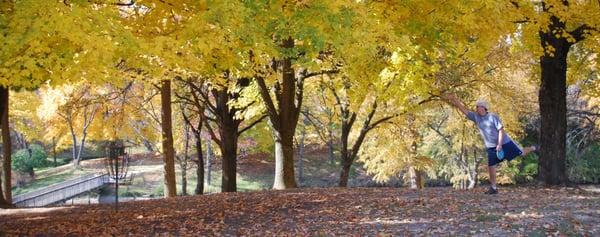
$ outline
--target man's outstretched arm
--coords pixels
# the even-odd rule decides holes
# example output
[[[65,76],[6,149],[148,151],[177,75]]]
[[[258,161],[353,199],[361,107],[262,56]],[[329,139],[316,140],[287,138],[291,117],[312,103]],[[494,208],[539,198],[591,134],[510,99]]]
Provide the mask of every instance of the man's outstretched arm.
[[[440,96],[444,101],[457,108],[466,116],[468,116],[468,112],[472,112],[466,108],[466,107],[458,98],[454,93],[450,93],[452,94],[444,94]]]

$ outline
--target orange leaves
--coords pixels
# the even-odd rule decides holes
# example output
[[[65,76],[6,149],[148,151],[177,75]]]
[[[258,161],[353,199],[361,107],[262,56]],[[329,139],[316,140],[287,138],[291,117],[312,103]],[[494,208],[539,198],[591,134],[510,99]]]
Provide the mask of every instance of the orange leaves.
[[[271,235],[362,235],[375,236],[468,234],[479,235],[570,235],[575,234],[600,235],[600,219],[595,213],[600,207],[598,196],[593,193],[581,193],[575,189],[543,189],[528,187],[524,188],[501,188],[498,196],[489,196],[482,194],[483,189],[473,191],[457,191],[450,188],[428,188],[418,192],[401,188],[307,189],[288,191],[272,191],[245,193],[231,193],[123,203],[118,213],[114,212],[112,205],[79,206],[68,210],[58,210],[47,213],[6,213],[0,210],[0,235],[38,234],[55,235],[163,235],[250,235],[254,236]],[[572,199],[583,195],[588,199]]]

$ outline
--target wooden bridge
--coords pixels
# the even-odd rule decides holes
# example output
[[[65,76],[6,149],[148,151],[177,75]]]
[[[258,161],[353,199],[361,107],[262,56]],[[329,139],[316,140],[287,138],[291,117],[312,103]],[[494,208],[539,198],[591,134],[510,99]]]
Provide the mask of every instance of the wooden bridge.
[[[41,207],[65,201],[84,193],[97,189],[107,184],[114,183],[114,180],[110,178],[108,174],[92,174],[63,182],[58,184],[52,185],[45,188],[24,194],[13,197],[13,205],[16,207]],[[132,177],[128,180],[130,181]],[[122,183],[123,181],[118,182]]]

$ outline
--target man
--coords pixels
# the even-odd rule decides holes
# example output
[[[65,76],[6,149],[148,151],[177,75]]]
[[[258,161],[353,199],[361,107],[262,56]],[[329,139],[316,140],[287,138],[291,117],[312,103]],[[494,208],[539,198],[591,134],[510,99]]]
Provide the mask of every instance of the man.
[[[504,160],[511,160],[519,156],[525,156],[531,152],[539,150],[539,147],[533,146],[522,149],[513,142],[504,130],[504,127],[498,115],[488,112],[489,108],[489,104],[486,101],[482,100],[477,101],[475,112],[468,110],[455,94],[450,94],[440,96],[448,103],[457,108],[470,120],[476,123],[479,129],[487,149],[488,159],[488,169],[491,186],[485,193],[488,194],[497,194],[498,192],[496,181],[496,166]],[[505,156],[499,159],[497,155],[501,150]]]

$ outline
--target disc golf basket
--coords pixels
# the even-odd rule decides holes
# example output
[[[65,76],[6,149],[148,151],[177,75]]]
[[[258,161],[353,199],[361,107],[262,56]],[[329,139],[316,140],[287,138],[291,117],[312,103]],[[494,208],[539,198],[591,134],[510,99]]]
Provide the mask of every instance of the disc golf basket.
[[[120,184],[128,183],[129,159],[129,154],[125,151],[126,147],[124,146],[122,142],[110,142],[107,148],[108,157],[105,161],[105,165],[109,178],[109,183],[122,183]]]
[[[108,156],[105,164],[107,171],[108,179],[107,183],[115,185],[115,209],[118,210],[118,192],[119,184],[126,185],[131,183],[132,177],[130,174],[128,178],[129,164],[129,154],[125,150],[126,148],[120,140],[115,142],[110,142],[106,149]]]

